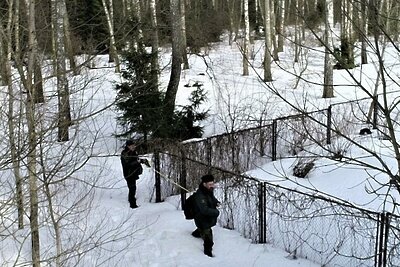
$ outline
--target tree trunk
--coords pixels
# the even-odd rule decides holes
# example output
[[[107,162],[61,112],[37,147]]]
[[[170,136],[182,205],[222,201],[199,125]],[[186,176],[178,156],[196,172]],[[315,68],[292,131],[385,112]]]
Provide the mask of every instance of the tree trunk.
[[[113,0],[109,0],[108,4],[106,1],[108,0],[102,0],[102,2],[104,10],[106,17],[110,40],[109,62],[114,62],[115,64],[115,72],[119,73],[120,71],[120,64],[117,52],[115,39],[114,26]]]
[[[0,36],[0,76],[0,86],[4,86],[7,85],[7,80],[6,82],[7,76],[5,65],[6,55],[5,49],[3,44],[7,43],[2,41],[1,35]],[[3,34],[2,24],[1,16],[0,18],[0,34],[2,34]]]
[[[187,54],[187,48],[186,29],[186,15],[185,0],[180,0],[181,26],[181,37],[182,45],[181,43],[182,55],[183,69],[187,69],[191,68],[189,66]]]
[[[134,15],[135,15],[138,22],[139,23],[138,28],[138,35],[137,39],[133,45],[137,48],[140,42],[138,42],[138,40],[142,40],[143,38],[142,28],[141,23],[141,8],[139,0],[133,0],[134,10]]]
[[[299,39],[300,31],[300,22],[299,5],[299,1],[301,0],[294,0],[295,2],[296,7],[295,18],[295,34],[295,49],[294,62],[299,62],[300,46],[300,37]]]
[[[179,12],[179,0],[170,0],[170,7],[171,9],[170,14],[172,29],[172,62],[170,78],[167,89],[164,101],[164,108],[165,122],[168,123],[172,121],[175,105],[176,96],[180,80],[181,70],[181,27],[180,22],[181,20]]]
[[[271,40],[274,48],[273,51],[273,57],[274,61],[279,61],[278,48],[277,37],[277,33],[276,29],[277,25],[276,11],[275,13],[276,7],[273,0],[270,3],[270,11],[271,15],[270,16],[270,20],[272,24],[271,27]]]
[[[400,23],[398,19],[393,19],[393,29],[394,39],[393,37],[394,42],[398,42],[399,40],[399,33],[400,35],[399,28],[400,30],[399,23]],[[396,2],[394,2],[394,18],[399,18],[400,16],[400,3]]]
[[[290,25],[289,24],[290,18],[290,14],[291,0],[283,0],[284,2],[284,8],[283,13],[284,17],[283,22],[284,26]]]
[[[367,49],[368,28],[367,6],[367,1],[369,0],[364,0],[359,4],[361,5],[360,24],[360,35],[361,45],[361,64],[368,64]]]
[[[243,0],[244,21],[245,27],[244,31],[243,46],[243,52],[242,50],[243,56],[243,76],[248,76],[249,74],[249,62],[248,64],[249,59],[250,37],[249,39],[250,33],[249,15],[249,11],[248,0]]]
[[[276,32],[278,40],[278,52],[283,52],[283,48],[284,42],[283,33],[284,27],[283,29],[284,15],[284,0],[278,0],[277,13],[276,28]]]
[[[324,43],[325,41],[325,52],[324,73],[324,77],[323,98],[332,98],[334,93],[333,88],[333,61],[332,57],[333,49],[332,28],[334,24],[333,19],[333,0],[327,0],[325,8],[325,35],[324,33],[325,38]]]
[[[349,3],[349,0],[344,0],[342,7],[342,16],[341,39],[341,54],[340,63],[343,68],[349,69],[354,68],[354,54],[353,41],[352,18],[352,12],[351,3]]]
[[[20,10],[19,12],[20,6],[20,0],[14,0],[15,2],[14,24],[14,43],[15,45],[14,60],[17,62],[21,60],[21,56],[20,37]]]
[[[74,75],[79,75],[81,70],[77,67],[75,59],[75,55],[73,47],[71,41],[70,26],[68,14],[65,0],[60,0],[59,4],[60,4],[63,11],[63,22],[64,34],[65,46],[67,53],[67,54],[69,61],[70,68],[73,72]]]
[[[44,103],[43,81],[42,72],[41,66],[42,60],[39,56],[39,53],[37,53],[35,58],[34,65],[34,84],[33,86],[35,87],[33,97],[35,101],[35,103]],[[35,41],[37,42],[37,40],[35,37]],[[37,47],[38,47],[37,43],[36,46]]]
[[[16,186],[16,199],[18,214],[18,229],[24,229],[24,223],[23,219],[24,213],[23,199],[22,180],[20,172],[20,159],[18,154],[19,148],[18,139],[19,133],[16,133],[15,128],[15,115],[14,108],[16,105],[14,88],[12,78],[11,66],[12,50],[12,28],[13,22],[14,6],[14,1],[9,1],[8,12],[8,18],[6,24],[6,30],[3,29],[3,24],[0,17],[0,36],[6,39],[4,41],[0,38],[1,61],[4,68],[4,82],[6,83],[8,90],[8,130],[8,135],[10,147],[10,153]],[[1,44],[7,44],[4,48]]]
[[[66,13],[67,12],[64,0],[52,0],[52,11],[56,13],[52,15],[54,28],[54,33],[53,37],[56,51],[54,51],[56,64],[54,64],[56,67],[57,87],[58,105],[58,141],[60,142],[69,141],[69,127],[71,123],[70,107],[69,96],[69,88],[67,76],[66,61],[66,52],[65,47],[66,41],[65,30],[64,25]]]
[[[56,217],[56,213],[54,209],[53,199],[53,196],[50,189],[50,185],[45,176],[44,181],[45,181],[44,185],[45,193],[47,199],[49,212],[52,224],[53,224],[54,232],[56,243],[56,253],[57,251],[56,258],[56,267],[61,267],[62,265],[62,259],[63,255],[62,250],[62,244],[61,233],[60,224]]]
[[[23,185],[22,187],[23,179],[20,172],[21,168],[21,165],[18,153],[19,149],[18,137],[20,133],[15,132],[14,110],[15,104],[15,95],[14,88],[12,80],[11,65],[12,51],[12,23],[13,25],[12,17],[14,17],[10,15],[7,25],[7,37],[8,41],[7,50],[7,61],[6,65],[8,80],[9,105],[8,112],[9,120],[8,118],[9,123],[8,127],[9,131],[10,146],[10,150],[14,175],[16,183],[16,198],[18,214],[18,229],[24,229],[24,223],[23,218],[25,210],[24,206]],[[13,19],[19,24],[19,10],[16,10],[19,6],[19,2],[20,1],[16,0],[15,11],[13,12],[12,4],[15,1],[10,1],[10,13],[18,17]],[[22,114],[21,109],[19,113]]]
[[[30,217],[29,215],[31,233],[32,255],[32,267],[40,267],[40,243],[39,232],[38,199],[37,174],[36,171],[36,141],[37,141],[35,125],[36,125],[35,116],[35,87],[33,84],[33,71],[37,57],[37,44],[36,37],[35,14],[35,0],[26,0],[27,5],[28,23],[28,63],[26,83],[28,97],[26,103],[26,111],[28,130],[28,175],[29,181],[30,203]]]
[[[229,14],[229,45],[232,45],[234,39],[234,35],[236,32],[235,27],[236,23],[235,22],[236,18],[235,13],[236,9],[235,2],[234,0],[226,0],[228,1],[227,6]]]
[[[264,59],[264,82],[271,82],[272,80],[271,65],[271,27],[270,6],[270,0],[264,0],[264,28],[265,38]]]
[[[159,69],[158,56],[159,44],[158,29],[157,18],[156,5],[156,1],[154,0],[150,0],[150,12],[151,16],[152,38],[152,59],[151,66],[152,80],[154,84],[154,85],[158,87],[159,81]]]

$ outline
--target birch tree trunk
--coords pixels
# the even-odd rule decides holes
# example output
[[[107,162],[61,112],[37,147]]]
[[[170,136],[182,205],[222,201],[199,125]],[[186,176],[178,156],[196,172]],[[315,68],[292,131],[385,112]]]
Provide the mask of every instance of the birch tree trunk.
[[[53,43],[55,44],[55,52],[54,50],[56,64],[54,64],[56,67],[57,86],[58,104],[58,141],[60,142],[69,141],[69,127],[71,123],[70,107],[69,96],[69,88],[67,76],[66,59],[66,53],[65,46],[66,42],[65,27],[64,29],[66,12],[67,12],[64,0],[51,0],[52,7],[51,11],[56,12],[51,16],[54,20],[53,24],[54,26],[54,39]]]
[[[10,146],[10,154],[16,187],[16,199],[18,215],[18,228],[23,229],[24,225],[23,218],[24,212],[22,186],[22,179],[20,173],[20,161],[18,153],[18,137],[15,128],[16,119],[14,110],[15,104],[15,95],[12,78],[11,67],[12,41],[12,30],[14,7],[14,1],[9,1],[7,13],[8,17],[4,23],[0,17],[0,62],[2,71],[1,75],[4,87],[7,86],[8,100],[7,127],[8,125],[8,139]],[[3,27],[5,25],[5,30]]]
[[[181,46],[182,51],[182,55],[183,69],[187,69],[191,68],[189,66],[187,54],[187,48],[186,29],[186,15],[185,0],[180,0],[180,6],[181,26],[181,34],[182,42]]]
[[[71,40],[70,27],[69,18],[67,10],[67,8],[65,0],[60,0],[60,8],[62,9],[63,15],[64,41],[67,54],[69,60],[70,68],[73,72],[74,76],[80,74],[80,70],[77,66],[75,59],[75,55]]]
[[[296,7],[295,20],[295,34],[294,32],[295,38],[295,49],[294,62],[299,62],[300,46],[300,37],[299,39],[300,31],[300,27],[299,5],[299,1],[301,0],[294,0],[295,2]]]
[[[341,39],[341,56],[340,63],[342,67],[347,69],[354,68],[354,55],[353,40],[352,17],[352,11],[351,4],[348,0],[344,0],[342,6],[342,16]]]
[[[21,56],[20,37],[20,10],[19,12],[20,6],[20,0],[13,0],[16,2],[15,3],[14,24],[14,43],[15,47],[14,58],[16,61],[17,62],[21,60]]]
[[[39,57],[39,51],[37,51],[34,63],[34,82],[33,86],[35,87],[33,98],[34,96],[35,103],[44,103],[43,83],[43,80],[41,67],[42,57]],[[37,40],[35,37],[35,41],[37,42]],[[35,47],[38,47],[37,43]]]
[[[283,52],[283,47],[284,43],[283,32],[284,28],[283,27],[284,17],[285,11],[284,7],[285,3],[285,0],[277,0],[278,4],[277,9],[276,32],[278,40],[278,48],[277,46],[278,52]]]
[[[24,201],[22,183],[22,178],[20,172],[21,168],[19,154],[18,156],[19,146],[18,139],[19,133],[16,132],[15,127],[16,120],[15,113],[15,107],[17,107],[15,99],[15,93],[12,78],[11,65],[13,37],[12,28],[15,18],[13,18],[13,14],[19,14],[14,8],[14,0],[10,0],[8,10],[8,19],[6,25],[6,32],[2,28],[0,32],[6,39],[6,46],[3,51],[5,52],[4,57],[5,61],[2,63],[5,68],[5,80],[8,90],[8,125],[11,161],[16,185],[16,197],[18,216],[18,228],[23,230],[24,226],[23,215],[24,217]],[[21,110],[19,110],[19,114],[22,114]],[[15,8],[16,8],[20,5],[16,5]]]
[[[158,64],[159,47],[158,26],[157,22],[156,1],[154,0],[150,0],[150,12],[151,16],[152,38],[152,60],[151,65],[152,79],[154,83],[155,86],[158,86],[159,82],[159,62]]]
[[[267,82],[271,82],[272,80],[271,65],[271,45],[272,47],[271,40],[271,27],[270,6],[270,0],[264,0],[264,28],[265,38],[264,59],[264,81]]]
[[[139,1],[140,0],[133,0],[134,10],[134,15],[136,18],[139,24],[138,27],[138,37],[136,37],[140,40],[143,39],[143,36],[141,24],[141,7]],[[133,45],[137,48],[140,42],[137,39]]]
[[[37,56],[36,26],[35,25],[35,0],[26,0],[28,20],[28,59],[27,76],[25,85],[28,95],[26,103],[26,111],[28,131],[28,169],[30,204],[30,214],[29,218],[30,222],[32,251],[32,267],[40,267],[40,248],[39,227],[38,204],[38,194],[36,165],[36,156],[37,152],[36,144],[37,140],[35,116],[36,115],[34,98],[35,94],[35,88],[33,82],[33,73]]]
[[[272,25],[270,30],[271,32],[271,42],[273,46],[273,60],[275,61],[279,61],[278,49],[277,36],[276,31],[277,23],[276,12],[275,14],[276,7],[273,0],[270,3],[270,20]]]
[[[237,24],[235,23],[236,19],[235,13],[238,7],[235,4],[236,1],[234,0],[227,0],[227,6],[229,14],[229,27],[230,25],[229,32],[229,45],[232,45],[234,39],[236,38],[234,36],[236,32],[235,26]]]
[[[360,3],[361,8],[360,9],[361,14],[360,15],[360,28],[361,54],[361,64],[368,64],[367,49],[368,28],[368,17],[367,12],[368,0],[362,0]]]
[[[44,103],[43,85],[43,81],[41,68],[41,58],[39,58],[39,53],[36,33],[36,29],[32,32],[30,32],[30,27],[28,27],[28,39],[32,38],[33,45],[35,49],[34,53],[27,53],[34,56],[32,63],[30,70],[32,75],[32,85],[25,88],[31,90],[30,95],[35,103]],[[31,5],[35,4],[35,1],[31,4],[31,0],[25,0],[25,4],[27,16],[29,21],[30,17]],[[21,48],[18,40],[17,49]],[[21,61],[23,58],[16,58],[17,61]],[[20,62],[19,67],[23,68],[22,62]],[[21,55],[19,49],[17,54]],[[23,73],[20,69],[20,74]],[[19,27],[18,29],[18,35],[19,33]],[[35,24],[33,27],[36,28]],[[35,7],[32,8],[35,10]],[[32,52],[29,49],[27,50]],[[28,64],[29,66],[29,61]]]
[[[249,58],[250,38],[249,39],[250,32],[249,13],[249,11],[248,0],[243,0],[244,21],[245,28],[244,30],[243,47],[243,52],[242,50],[243,56],[243,76],[248,76],[249,74],[249,66],[248,62]]]
[[[283,0],[284,2],[284,8],[283,13],[284,17],[283,22],[284,26],[287,26],[289,23],[290,15],[289,15],[291,4],[291,0]]]
[[[333,59],[332,57],[333,49],[332,28],[334,24],[333,17],[333,0],[327,0],[325,7],[325,32],[324,36],[325,50],[324,75],[323,98],[331,98],[334,96],[333,87]]]
[[[172,29],[172,62],[170,78],[164,100],[164,108],[165,122],[168,123],[172,120],[173,115],[175,106],[176,95],[177,93],[180,80],[181,70],[181,26],[180,24],[181,20],[179,12],[179,0],[170,0],[170,14]]]
[[[61,267],[62,265],[62,259],[63,255],[62,250],[61,229],[59,221],[56,217],[57,217],[53,204],[53,194],[52,194],[50,189],[50,185],[48,181],[45,181],[44,185],[44,189],[48,204],[49,213],[54,230],[56,243],[56,253],[57,251],[56,258],[56,265],[57,267]]]
[[[0,86],[4,86],[7,85],[6,78],[7,80],[7,75],[4,63],[6,59],[6,54],[5,50],[4,45],[6,42],[2,40],[2,35],[4,35],[4,29],[2,29],[3,25],[1,24],[0,25],[0,64]],[[2,24],[2,20],[0,16],[0,24],[1,22]]]
[[[114,26],[114,21],[113,0],[109,0],[107,4],[107,0],[102,0],[102,2],[104,10],[106,16],[107,24],[109,32],[110,40],[109,62],[114,62],[115,64],[115,72],[119,73],[120,71],[120,65],[119,58],[117,52],[115,39]]]

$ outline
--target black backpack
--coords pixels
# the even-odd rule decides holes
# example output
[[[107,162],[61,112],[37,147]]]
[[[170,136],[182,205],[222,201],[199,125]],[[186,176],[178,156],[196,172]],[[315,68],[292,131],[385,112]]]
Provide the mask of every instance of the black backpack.
[[[195,219],[194,218],[195,214],[194,210],[195,202],[195,194],[197,193],[194,193],[187,198],[183,207],[183,211],[186,219],[189,220]]]

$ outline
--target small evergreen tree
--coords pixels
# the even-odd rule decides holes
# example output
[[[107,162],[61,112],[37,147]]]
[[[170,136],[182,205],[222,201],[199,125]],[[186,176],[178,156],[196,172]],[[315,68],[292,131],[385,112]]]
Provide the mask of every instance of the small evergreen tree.
[[[203,120],[207,117],[208,111],[198,111],[200,106],[206,99],[206,95],[201,85],[196,85],[197,89],[193,91],[189,99],[190,104],[182,107],[174,113],[172,120],[167,123],[163,115],[163,106],[164,94],[158,90],[158,85],[152,80],[151,65],[152,58],[154,55],[148,52],[142,44],[132,48],[124,55],[126,62],[126,70],[122,71],[122,76],[126,81],[116,86],[117,94],[117,108],[121,111],[121,115],[117,119],[119,123],[125,130],[116,136],[121,137],[131,137],[135,135],[144,140],[145,147],[150,138],[165,138],[179,140],[201,137],[204,129],[198,123]]]
[[[87,0],[85,1],[66,1],[68,12],[70,15],[70,21],[72,32],[77,39],[81,40],[81,46],[82,52],[92,53],[94,49],[102,53],[108,53],[108,41],[109,36],[107,28],[107,24],[101,0]]]
[[[191,93],[191,97],[189,98],[190,104],[185,106],[182,106],[180,110],[175,111],[171,125],[166,125],[162,127],[155,133],[155,137],[167,138],[180,140],[184,140],[194,138],[198,138],[202,136],[203,132],[203,128],[199,123],[208,117],[208,110],[204,111],[199,110],[201,104],[205,102],[206,98],[206,94],[201,86],[198,86],[196,90]]]
[[[126,70],[122,72],[122,76],[127,81],[116,86],[117,92],[117,108],[122,111],[122,115],[117,118],[120,124],[125,128],[125,132],[120,134],[121,137],[131,136],[135,133],[142,134],[145,142],[159,126],[159,120],[161,116],[163,94],[158,91],[158,85],[151,81],[151,60],[153,55],[145,50],[140,44],[137,48],[132,48],[125,55],[127,66]]]

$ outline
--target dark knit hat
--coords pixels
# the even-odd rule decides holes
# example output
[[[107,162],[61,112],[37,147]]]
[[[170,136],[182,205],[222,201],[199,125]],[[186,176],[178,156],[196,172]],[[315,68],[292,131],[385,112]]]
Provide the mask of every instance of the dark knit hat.
[[[135,144],[135,142],[133,140],[129,139],[128,139],[125,144],[127,146],[129,146]]]
[[[214,181],[214,176],[210,174],[208,174],[201,177],[201,179],[202,183],[206,183],[209,182]]]

